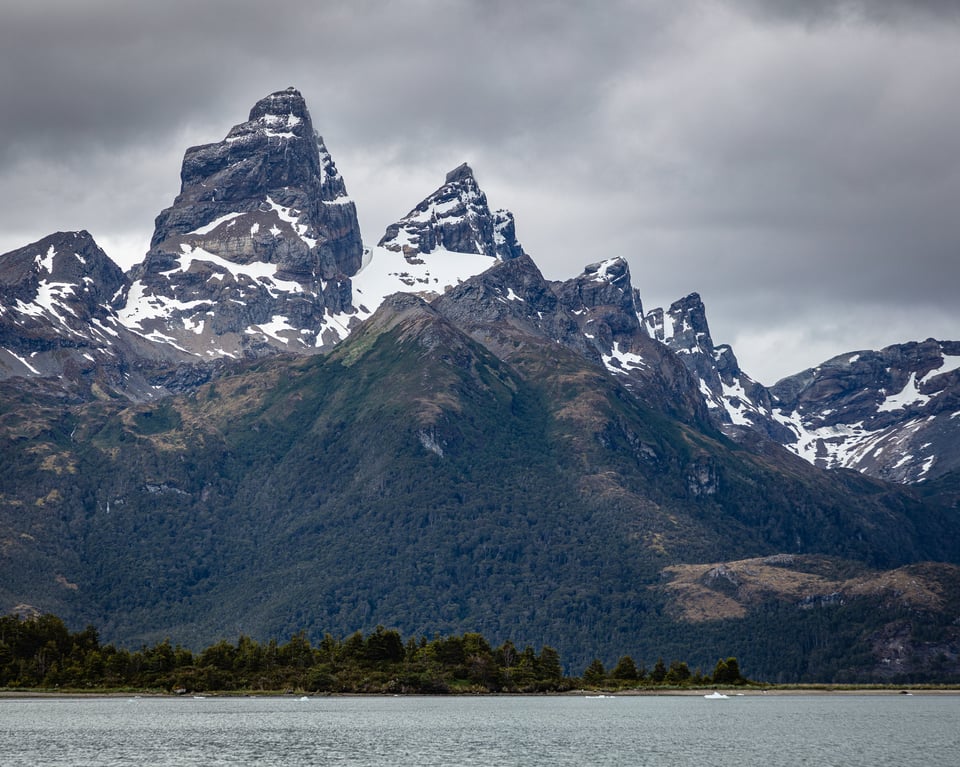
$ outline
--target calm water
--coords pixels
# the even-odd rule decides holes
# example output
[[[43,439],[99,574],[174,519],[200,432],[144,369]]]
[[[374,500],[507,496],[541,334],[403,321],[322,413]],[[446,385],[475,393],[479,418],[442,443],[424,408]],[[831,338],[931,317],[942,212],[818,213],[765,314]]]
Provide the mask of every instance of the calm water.
[[[494,765],[646,765],[771,767],[776,765],[936,767],[960,766],[960,696],[751,696],[712,701],[698,697],[484,697],[324,698],[0,699],[0,762],[4,767],[72,765],[140,765],[150,767],[173,765]]]

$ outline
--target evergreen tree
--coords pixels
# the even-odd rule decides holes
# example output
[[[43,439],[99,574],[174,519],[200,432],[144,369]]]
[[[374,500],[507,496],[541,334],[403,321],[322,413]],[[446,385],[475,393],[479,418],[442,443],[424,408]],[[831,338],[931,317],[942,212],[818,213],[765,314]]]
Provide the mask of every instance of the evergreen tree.
[[[542,647],[539,659],[539,673],[541,679],[550,682],[557,682],[562,679],[563,673],[559,653],[553,648],[546,645]]]
[[[625,681],[636,681],[640,678],[638,670],[632,658],[628,655],[621,657],[616,666],[611,673],[612,678]]]
[[[685,662],[673,660],[665,676],[665,681],[669,684],[679,685],[687,683],[691,677],[691,673],[688,666]]]
[[[713,673],[712,680],[713,684],[741,684],[745,681],[741,675],[737,658],[730,656],[726,660],[722,659],[718,660]]]
[[[589,665],[584,672],[583,677],[583,682],[590,686],[602,686],[606,680],[606,672],[603,664],[600,660],[595,658]]]
[[[662,684],[666,677],[667,669],[661,656],[657,661],[651,673],[651,680],[657,684]]]

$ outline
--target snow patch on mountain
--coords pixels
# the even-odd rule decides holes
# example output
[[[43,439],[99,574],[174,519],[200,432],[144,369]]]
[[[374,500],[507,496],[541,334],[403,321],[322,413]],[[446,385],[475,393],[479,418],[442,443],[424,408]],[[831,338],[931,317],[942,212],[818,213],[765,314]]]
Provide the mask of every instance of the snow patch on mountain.
[[[454,252],[439,248],[412,263],[399,252],[382,247],[378,247],[371,250],[362,270],[352,278],[354,302],[358,318],[365,319],[373,314],[387,296],[399,292],[414,293],[429,300],[475,275],[480,274],[494,264],[494,260],[483,254]]]
[[[194,235],[204,235],[208,234],[224,223],[232,221],[237,218],[244,215],[243,213],[234,212],[218,217],[208,224],[197,228],[187,233]]]
[[[822,468],[849,468],[897,482],[921,482],[945,470],[957,459],[956,426],[949,426],[960,383],[960,349],[956,342],[929,341],[893,346],[877,352],[861,352],[834,358],[818,367],[779,382],[772,392],[779,401],[771,416],[793,434],[784,444],[806,460]]]
[[[308,228],[306,224],[301,223],[301,212],[281,205],[277,203],[269,196],[266,196],[266,202],[282,222],[286,223],[309,248],[315,248],[317,244],[317,238],[307,236]],[[279,229],[275,235],[279,235]]]
[[[642,355],[622,350],[621,350],[619,342],[614,342],[610,354],[601,354],[604,365],[608,371],[615,375],[626,375],[632,370],[649,368],[649,363],[645,361]]]

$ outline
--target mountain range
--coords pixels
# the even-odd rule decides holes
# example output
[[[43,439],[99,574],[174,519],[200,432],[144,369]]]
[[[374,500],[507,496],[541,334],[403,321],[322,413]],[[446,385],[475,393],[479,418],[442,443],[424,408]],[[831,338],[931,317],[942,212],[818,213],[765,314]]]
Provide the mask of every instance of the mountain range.
[[[699,294],[645,312],[625,258],[595,253],[581,274],[565,281],[546,280],[519,242],[513,214],[491,209],[469,165],[460,165],[372,245],[364,246],[354,202],[298,91],[289,89],[266,96],[223,140],[186,150],[178,198],[160,215],[145,259],[124,274],[87,232],[60,232],[0,257],[0,477],[0,606],[23,613],[56,612],[72,623],[95,622],[113,642],[136,643],[171,637],[197,646],[237,632],[265,638],[295,631],[347,633],[386,623],[406,634],[462,631],[551,644],[574,669],[596,656],[681,657],[711,668],[718,657],[740,656],[747,675],[788,680],[960,679],[960,536],[960,342],[933,339],[841,355],[766,388],[741,370],[731,347],[713,342]]]

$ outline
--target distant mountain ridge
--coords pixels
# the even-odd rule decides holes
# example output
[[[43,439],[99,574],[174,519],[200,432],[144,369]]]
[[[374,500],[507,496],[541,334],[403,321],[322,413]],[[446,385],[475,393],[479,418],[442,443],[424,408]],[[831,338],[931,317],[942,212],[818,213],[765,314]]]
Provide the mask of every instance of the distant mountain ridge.
[[[878,351],[859,351],[836,356],[817,367],[785,378],[768,389],[741,370],[731,347],[724,345],[713,346],[702,301],[695,293],[673,304],[665,314],[659,308],[648,315],[647,324],[652,334],[677,353],[697,380],[715,422],[734,439],[745,428],[757,431],[819,467],[852,469],[892,482],[912,484],[943,476],[960,468],[960,342],[931,340],[890,346]]]

